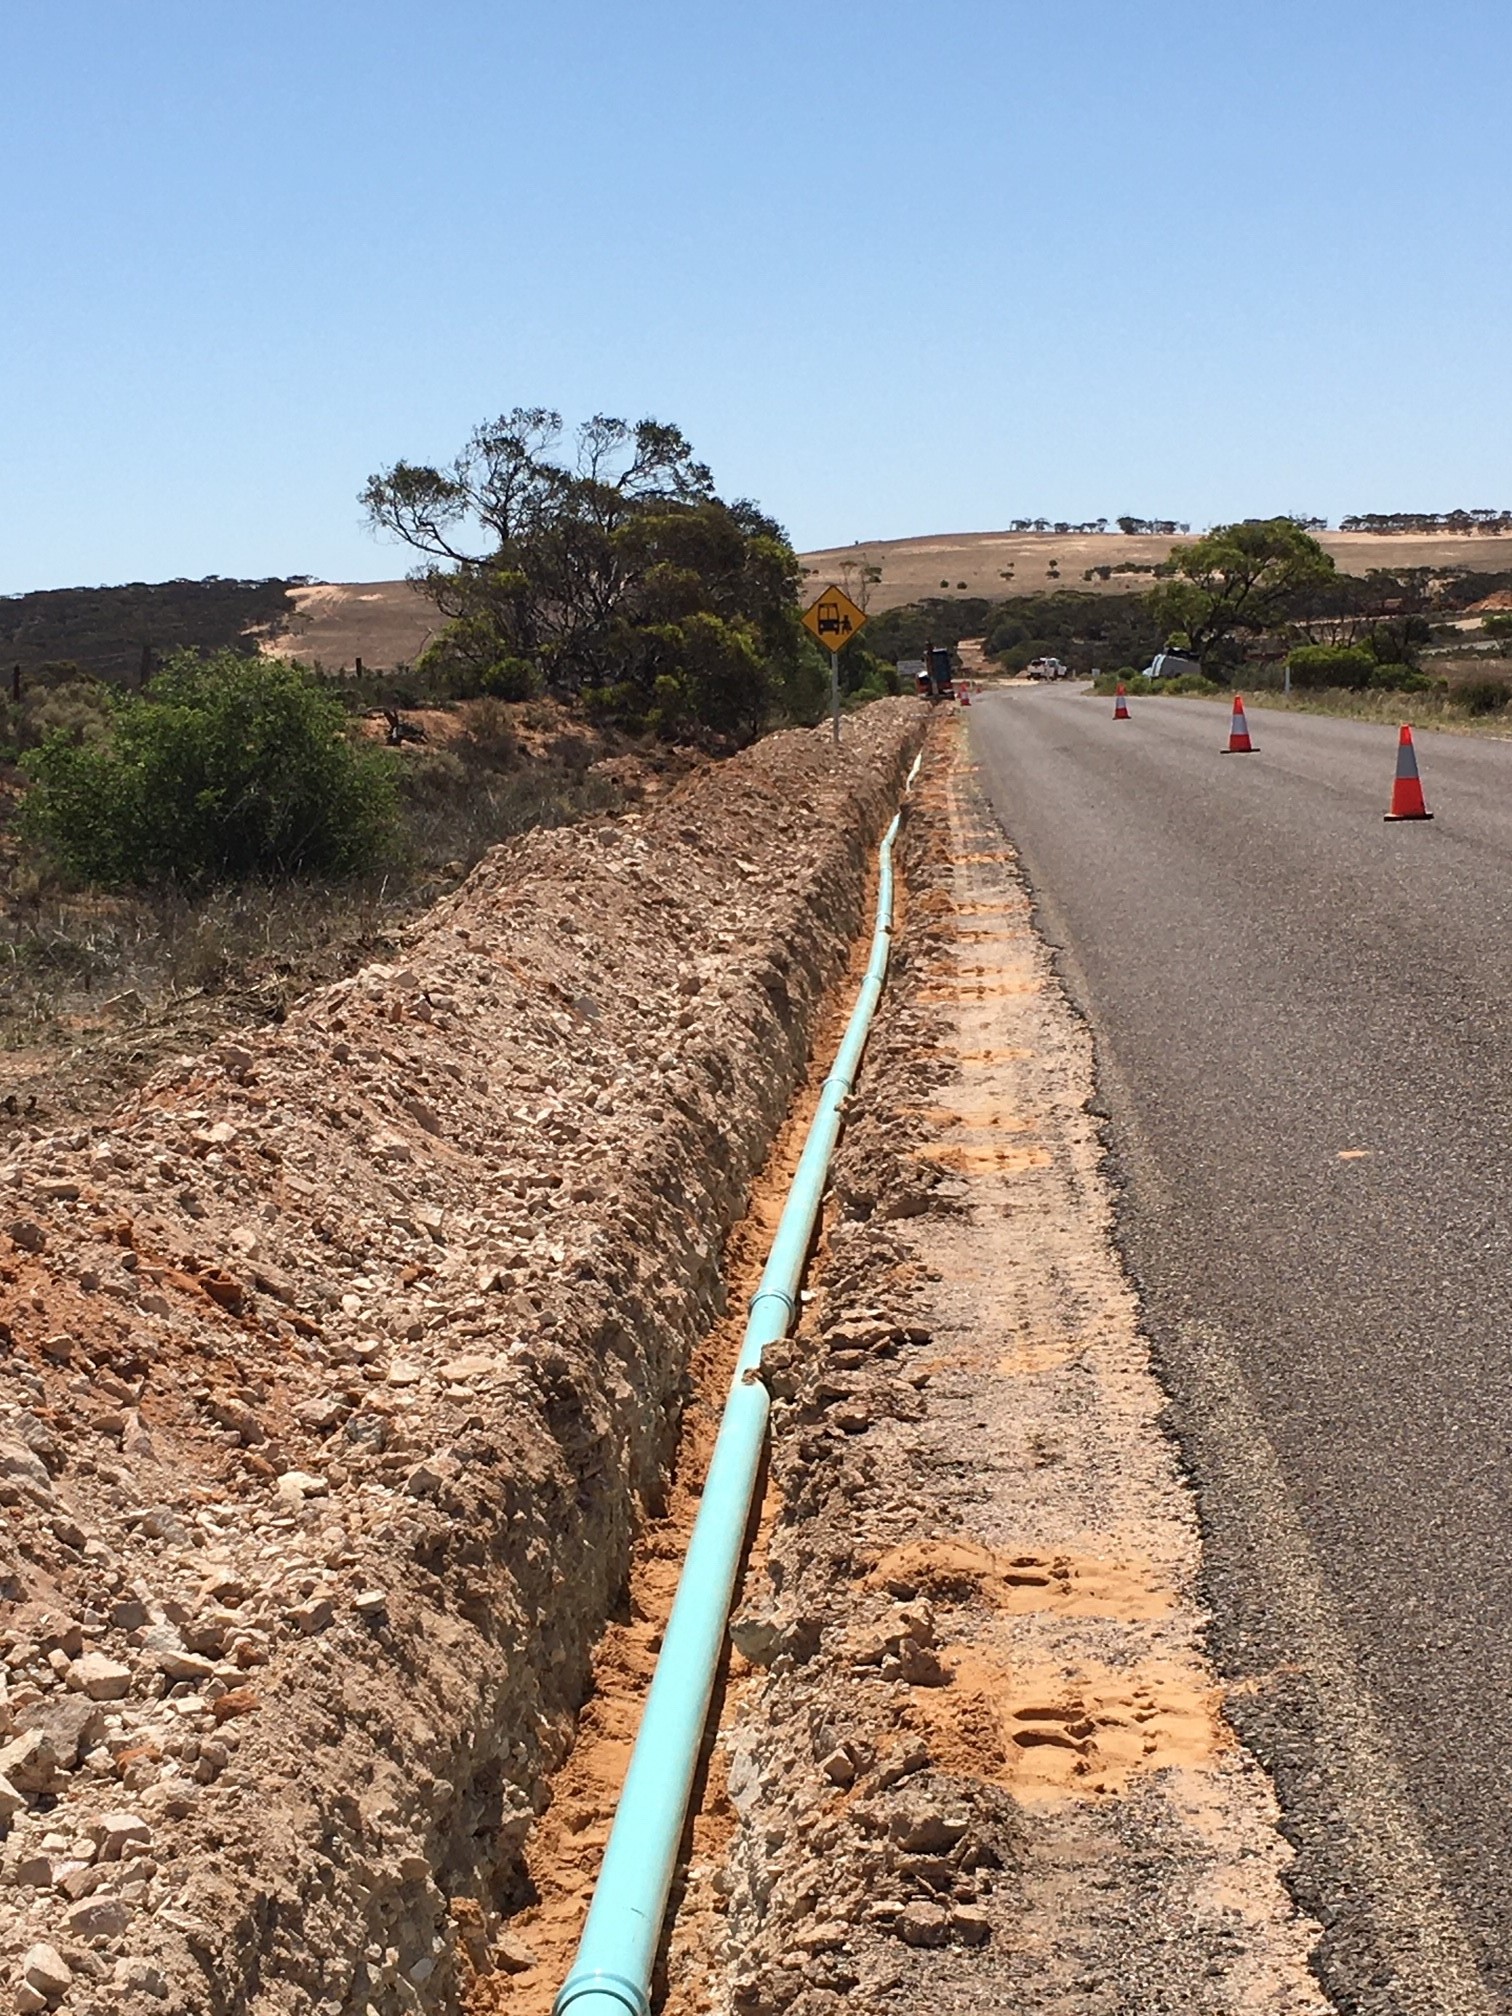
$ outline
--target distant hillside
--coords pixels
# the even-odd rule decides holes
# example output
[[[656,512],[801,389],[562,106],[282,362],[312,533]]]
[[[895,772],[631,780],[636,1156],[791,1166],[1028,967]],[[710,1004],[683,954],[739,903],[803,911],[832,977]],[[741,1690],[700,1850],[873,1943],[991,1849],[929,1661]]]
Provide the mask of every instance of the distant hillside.
[[[930,597],[964,595],[995,600],[1062,587],[1124,593],[1150,585],[1152,567],[1189,540],[1164,536],[992,532],[957,534],[855,543],[800,555],[808,588],[861,582],[863,567],[880,568],[882,577],[867,587],[866,607],[879,611]],[[1360,575],[1375,569],[1436,568],[1501,574],[1512,570],[1512,536],[1488,534],[1323,532],[1317,535],[1342,571]],[[1119,567],[1145,570],[1120,573]]]
[[[236,581],[211,579],[52,591],[0,598],[0,677],[17,661],[30,674],[49,661],[71,661],[107,680],[135,679],[145,644],[157,655],[177,647],[258,649],[318,665],[329,672],[352,671],[358,659],[372,672],[413,664],[442,621],[435,607],[406,580],[337,584],[312,582],[307,578]],[[862,542],[802,554],[804,601],[832,580],[847,587],[875,613],[928,598],[967,596],[996,601],[1064,587],[1122,595],[1143,590],[1179,539],[1161,535],[987,532]],[[1318,535],[1342,571],[1420,568],[1512,575],[1512,534],[1434,532],[1329,532]],[[880,580],[864,581],[865,569],[880,570]]]
[[[41,591],[0,597],[0,678],[7,679],[17,663],[27,681],[48,667],[70,665],[110,683],[135,683],[142,669],[144,649],[156,659],[177,648],[256,650],[259,632],[283,629],[297,611],[290,596],[303,588],[302,581],[275,579],[244,581],[211,577],[204,580]]]
[[[359,657],[367,669],[389,671],[400,665],[411,665],[445,621],[435,605],[406,580],[369,583],[300,585],[291,589],[289,618],[276,633],[268,634],[262,647],[273,655],[300,659],[331,671],[353,669]]]

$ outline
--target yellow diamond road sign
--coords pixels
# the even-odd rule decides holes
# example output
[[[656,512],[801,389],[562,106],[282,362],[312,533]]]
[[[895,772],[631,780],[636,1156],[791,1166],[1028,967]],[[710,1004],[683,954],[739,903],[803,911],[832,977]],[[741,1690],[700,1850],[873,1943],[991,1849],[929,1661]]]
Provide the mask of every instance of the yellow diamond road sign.
[[[832,585],[821,592],[818,598],[803,614],[802,621],[819,642],[833,652],[838,652],[866,623],[866,615],[842,589]]]

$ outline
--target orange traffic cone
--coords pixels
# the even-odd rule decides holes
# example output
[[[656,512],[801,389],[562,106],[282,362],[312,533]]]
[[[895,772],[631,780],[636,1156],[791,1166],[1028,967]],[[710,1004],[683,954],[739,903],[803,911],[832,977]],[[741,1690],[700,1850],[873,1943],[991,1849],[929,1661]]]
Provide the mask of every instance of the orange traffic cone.
[[[1396,769],[1390,809],[1384,817],[1388,821],[1427,820],[1435,816],[1426,809],[1410,725],[1404,724],[1400,727]]]
[[[1242,697],[1236,693],[1234,697],[1229,740],[1223,753],[1255,753],[1255,746],[1251,740],[1244,711]]]
[[[1125,686],[1121,683],[1116,686],[1114,720],[1126,720],[1131,718],[1128,707]]]
[[[971,704],[969,685],[963,683],[959,695],[959,704],[963,707],[969,707]]]

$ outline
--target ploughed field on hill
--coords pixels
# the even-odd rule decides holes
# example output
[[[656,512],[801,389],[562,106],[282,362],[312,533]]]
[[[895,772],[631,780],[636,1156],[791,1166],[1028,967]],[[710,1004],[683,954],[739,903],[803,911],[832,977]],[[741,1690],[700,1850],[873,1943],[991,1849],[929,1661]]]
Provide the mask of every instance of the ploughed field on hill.
[[[996,599],[1038,593],[1058,587],[1113,593],[1135,592],[1151,584],[1153,569],[1190,538],[1116,533],[1093,535],[981,532],[853,543],[800,554],[806,581],[819,588],[830,581],[861,580],[864,567],[880,568],[881,577],[869,584],[867,610],[880,611],[935,596],[966,595]],[[1341,572],[1362,575],[1376,569],[1439,568],[1491,573],[1512,570],[1512,536],[1340,533],[1317,535]]]

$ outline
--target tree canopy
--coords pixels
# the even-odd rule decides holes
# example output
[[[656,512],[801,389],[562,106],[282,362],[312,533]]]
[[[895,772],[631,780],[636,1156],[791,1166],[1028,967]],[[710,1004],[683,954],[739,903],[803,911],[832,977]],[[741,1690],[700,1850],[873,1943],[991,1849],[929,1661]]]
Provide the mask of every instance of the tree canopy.
[[[562,418],[548,409],[520,408],[478,427],[448,469],[402,461],[371,477],[361,496],[373,525],[400,538],[424,557],[415,577],[450,620],[433,652],[467,671],[479,690],[520,698],[539,686],[631,725],[677,734],[697,725],[742,740],[760,729],[782,684],[798,674],[803,651],[796,610],[797,562],[783,530],[749,500],[723,501],[679,428],[649,419],[633,423],[600,414],[580,427],[565,448]]]
[[[1334,575],[1334,561],[1317,540],[1288,517],[1222,526],[1171,554],[1168,577],[1151,591],[1150,609],[1168,637],[1190,649],[1208,673],[1219,673],[1233,666],[1266,637],[1278,635]]]

